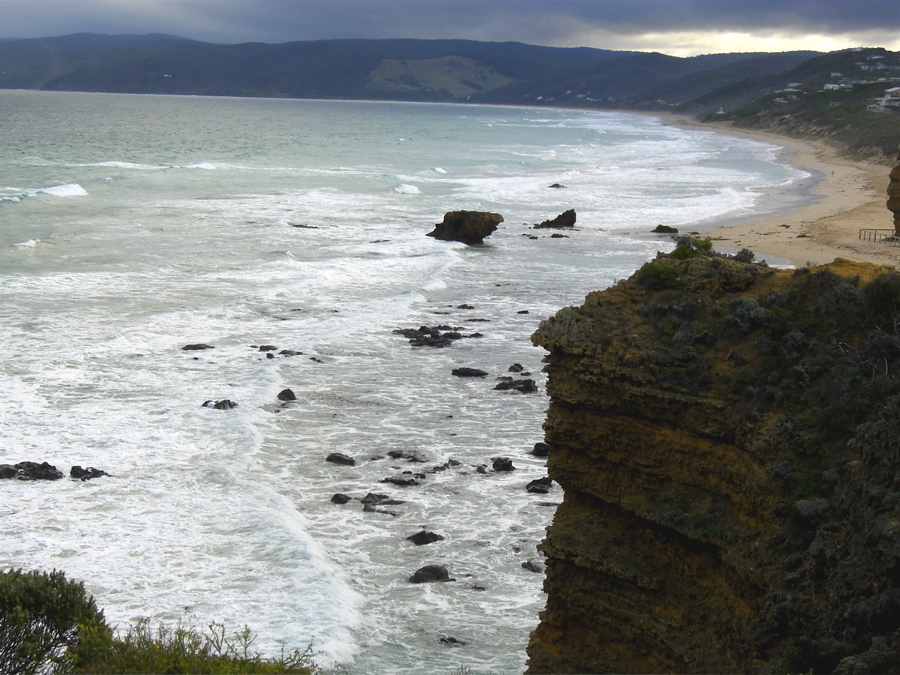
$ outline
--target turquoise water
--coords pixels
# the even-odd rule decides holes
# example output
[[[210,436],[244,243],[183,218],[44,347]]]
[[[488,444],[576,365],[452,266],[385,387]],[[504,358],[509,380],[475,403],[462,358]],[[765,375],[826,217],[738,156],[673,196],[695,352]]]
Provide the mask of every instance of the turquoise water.
[[[454,672],[458,667],[521,673],[526,641],[542,607],[541,576],[521,567],[532,559],[561,494],[532,495],[524,487],[546,470],[528,451],[541,437],[546,400],[540,351],[528,339],[541,319],[630,274],[670,241],[629,236],[656,226],[699,227],[751,214],[765,190],[805,176],[779,162],[777,146],[665,126],[653,117],[565,110],[387,103],[157,97],[2,91],[0,97],[0,377],[6,401],[0,410],[1,464],[28,460],[97,466],[113,476],[90,482],[0,483],[0,567],[57,568],[85,582],[112,623],[189,617],[253,628],[265,653],[313,644],[323,663],[338,663],[351,673]],[[491,210],[506,220],[480,248],[425,237],[446,210]],[[441,323],[483,334],[443,349],[413,348],[393,330]],[[359,497],[374,491],[406,502],[379,513],[329,501],[336,491]],[[541,389],[536,395],[494,391],[495,379],[521,363]],[[578,230],[561,239],[530,226],[572,208],[578,212]],[[456,582],[419,586],[406,581],[418,566],[444,563]],[[380,480],[452,461],[459,463],[406,488]],[[418,548],[404,538],[426,527],[445,540]],[[479,474],[498,455],[512,458],[516,472]],[[487,370],[486,380],[463,380],[450,374],[461,365]],[[227,412],[201,406],[204,401],[228,398],[240,406]],[[323,461],[333,451],[356,457],[353,468]],[[260,344],[304,353],[268,359]],[[288,386],[299,400],[284,405],[276,395]],[[212,351],[184,352],[184,344],[214,344]],[[390,452],[421,456],[421,465],[390,457]],[[468,643],[450,648],[442,636]]]

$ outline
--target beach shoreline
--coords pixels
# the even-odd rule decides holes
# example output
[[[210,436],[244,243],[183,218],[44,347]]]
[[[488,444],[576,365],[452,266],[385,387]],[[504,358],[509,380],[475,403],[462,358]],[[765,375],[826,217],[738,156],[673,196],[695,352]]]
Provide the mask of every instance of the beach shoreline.
[[[716,248],[740,250],[746,248],[756,253],[786,260],[796,267],[829,263],[840,258],[895,267],[900,266],[900,247],[859,238],[860,229],[893,230],[893,215],[885,206],[891,165],[843,158],[838,149],[824,141],[793,138],[771,132],[736,128],[728,123],[704,123],[673,115],[658,115],[664,123],[681,128],[709,131],[767,142],[785,148],[784,162],[811,173],[813,180],[806,197],[796,208],[773,211],[765,207],[758,215],[743,219],[737,224],[714,224],[705,231]]]

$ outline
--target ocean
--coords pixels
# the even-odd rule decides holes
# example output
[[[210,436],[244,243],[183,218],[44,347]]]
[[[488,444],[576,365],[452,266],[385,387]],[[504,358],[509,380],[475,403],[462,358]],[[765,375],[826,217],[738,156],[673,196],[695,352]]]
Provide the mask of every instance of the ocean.
[[[673,242],[647,233],[660,223],[688,231],[753,215],[769,191],[797,184],[810,175],[784,163],[775,145],[667,125],[653,116],[545,108],[0,91],[0,384],[0,463],[47,461],[67,473],[72,465],[93,466],[111,475],[88,481],[0,481],[0,568],[59,569],[85,584],[113,625],[137,620],[223,622],[233,631],[249,625],[263,654],[312,645],[320,664],[353,673],[523,672],[527,640],[543,606],[540,541],[562,495],[557,485],[544,495],[526,491],[527,483],[547,475],[543,459],[533,456],[547,406],[541,351],[528,339],[542,319],[629,275]],[[497,211],[506,219],[484,245],[473,247],[426,237],[447,210]],[[413,346],[397,330],[441,325],[467,336],[443,348]],[[531,226],[572,208],[577,227],[560,238]],[[427,564],[445,565],[454,581],[412,585],[409,576]],[[495,390],[500,377],[535,380],[537,392]],[[445,538],[420,547],[406,539],[424,528]],[[360,500],[371,492],[396,503],[365,510]],[[464,366],[488,372],[483,378],[459,378],[451,372]],[[332,452],[354,458],[352,467],[325,461]],[[513,471],[494,471],[495,458],[511,459]],[[238,405],[228,410],[202,405],[226,399]],[[354,498],[344,505],[330,501],[337,492]],[[297,400],[278,398],[288,388]]]

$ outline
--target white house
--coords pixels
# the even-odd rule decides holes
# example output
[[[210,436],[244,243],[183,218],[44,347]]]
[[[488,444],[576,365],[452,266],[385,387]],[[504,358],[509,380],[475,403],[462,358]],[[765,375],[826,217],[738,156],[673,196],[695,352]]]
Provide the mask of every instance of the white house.
[[[900,107],[900,87],[893,87],[885,91],[884,100],[884,105],[889,106],[896,107]]]

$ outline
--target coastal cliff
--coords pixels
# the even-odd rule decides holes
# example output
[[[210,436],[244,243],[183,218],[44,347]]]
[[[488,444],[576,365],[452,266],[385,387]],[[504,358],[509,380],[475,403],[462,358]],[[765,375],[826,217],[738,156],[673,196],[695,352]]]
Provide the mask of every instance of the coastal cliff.
[[[532,340],[547,350],[549,408],[545,425],[550,475],[566,493],[541,547],[547,558],[547,606],[529,643],[529,673],[668,672],[900,672],[900,379],[900,274],[880,267],[841,260],[815,268],[777,270],[753,263],[747,251],[731,259],[715,256],[698,240],[685,240],[670,254],[647,264],[630,279],[588,296],[582,306],[566,308],[542,323]]]

